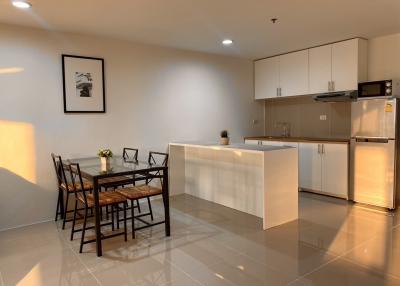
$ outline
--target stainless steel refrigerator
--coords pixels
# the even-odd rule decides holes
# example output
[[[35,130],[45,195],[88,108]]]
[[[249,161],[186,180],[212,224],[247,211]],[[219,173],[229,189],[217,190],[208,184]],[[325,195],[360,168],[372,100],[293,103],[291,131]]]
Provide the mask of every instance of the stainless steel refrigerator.
[[[397,99],[372,99],[368,100],[361,100],[352,103],[351,110],[351,119],[350,170],[350,198],[357,202],[392,209],[396,207],[397,172],[396,171],[398,163],[397,154],[397,147],[398,143],[397,136]]]

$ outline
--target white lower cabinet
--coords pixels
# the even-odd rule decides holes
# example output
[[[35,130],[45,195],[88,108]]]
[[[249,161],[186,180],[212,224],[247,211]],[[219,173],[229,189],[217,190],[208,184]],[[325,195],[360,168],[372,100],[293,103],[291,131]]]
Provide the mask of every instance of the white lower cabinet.
[[[348,199],[348,144],[320,143],[299,143],[299,186],[301,188],[330,195]]]
[[[322,191],[322,162],[320,152],[320,144],[314,143],[299,143],[299,187],[310,190],[318,191]]]

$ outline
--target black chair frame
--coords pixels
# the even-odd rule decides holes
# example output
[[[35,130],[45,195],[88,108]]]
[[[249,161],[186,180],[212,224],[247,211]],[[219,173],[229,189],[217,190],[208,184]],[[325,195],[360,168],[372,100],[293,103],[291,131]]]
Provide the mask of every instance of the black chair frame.
[[[76,185],[76,178],[77,176],[83,190],[83,181],[80,169],[79,164],[75,163],[68,163],[72,183],[74,188],[75,200],[75,206],[74,211],[73,222],[71,232],[71,240],[73,240],[73,236],[75,232],[83,231],[82,232],[79,252],[82,253],[84,244],[92,243],[96,241],[96,239],[85,240],[85,232],[90,229],[94,229],[94,226],[87,227],[88,211],[89,210],[88,203],[86,193],[85,191],[81,192],[84,201],[83,203],[85,212],[83,218],[83,225],[81,229],[75,230],[76,218],[78,211],[77,205],[80,200],[78,198],[78,191]],[[124,223],[124,231],[108,235],[101,235],[101,239],[106,239],[122,235],[124,235],[124,240],[127,241],[127,236],[126,213],[126,201],[122,203],[123,205],[123,209],[125,222]],[[118,208],[119,202],[114,204],[110,204],[112,212],[112,218],[111,222],[100,224],[100,227],[110,225],[112,225],[112,231],[116,230],[115,229],[114,224],[114,208]]]

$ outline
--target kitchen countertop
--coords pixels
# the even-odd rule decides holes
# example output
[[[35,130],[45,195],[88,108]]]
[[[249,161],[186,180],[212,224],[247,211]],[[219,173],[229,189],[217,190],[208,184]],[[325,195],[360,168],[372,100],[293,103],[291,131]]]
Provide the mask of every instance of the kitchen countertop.
[[[262,152],[278,150],[286,149],[290,149],[292,147],[282,146],[278,146],[258,145],[254,145],[239,143],[232,143],[228,145],[221,145],[215,142],[192,141],[188,141],[186,142],[171,142],[170,145],[195,147],[208,148],[210,148],[216,150],[248,151],[253,152]]]
[[[263,141],[261,140],[269,141],[273,141],[294,142],[307,142],[326,143],[332,143],[349,144],[350,140],[349,138],[321,138],[301,137],[292,137],[272,136],[254,136],[252,137],[244,137],[244,140],[258,140]]]

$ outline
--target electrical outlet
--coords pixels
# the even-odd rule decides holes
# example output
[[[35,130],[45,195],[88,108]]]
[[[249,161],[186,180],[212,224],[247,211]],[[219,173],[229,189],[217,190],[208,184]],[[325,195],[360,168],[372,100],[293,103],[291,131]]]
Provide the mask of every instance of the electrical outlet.
[[[327,120],[327,115],[320,115],[319,119],[323,121]]]

